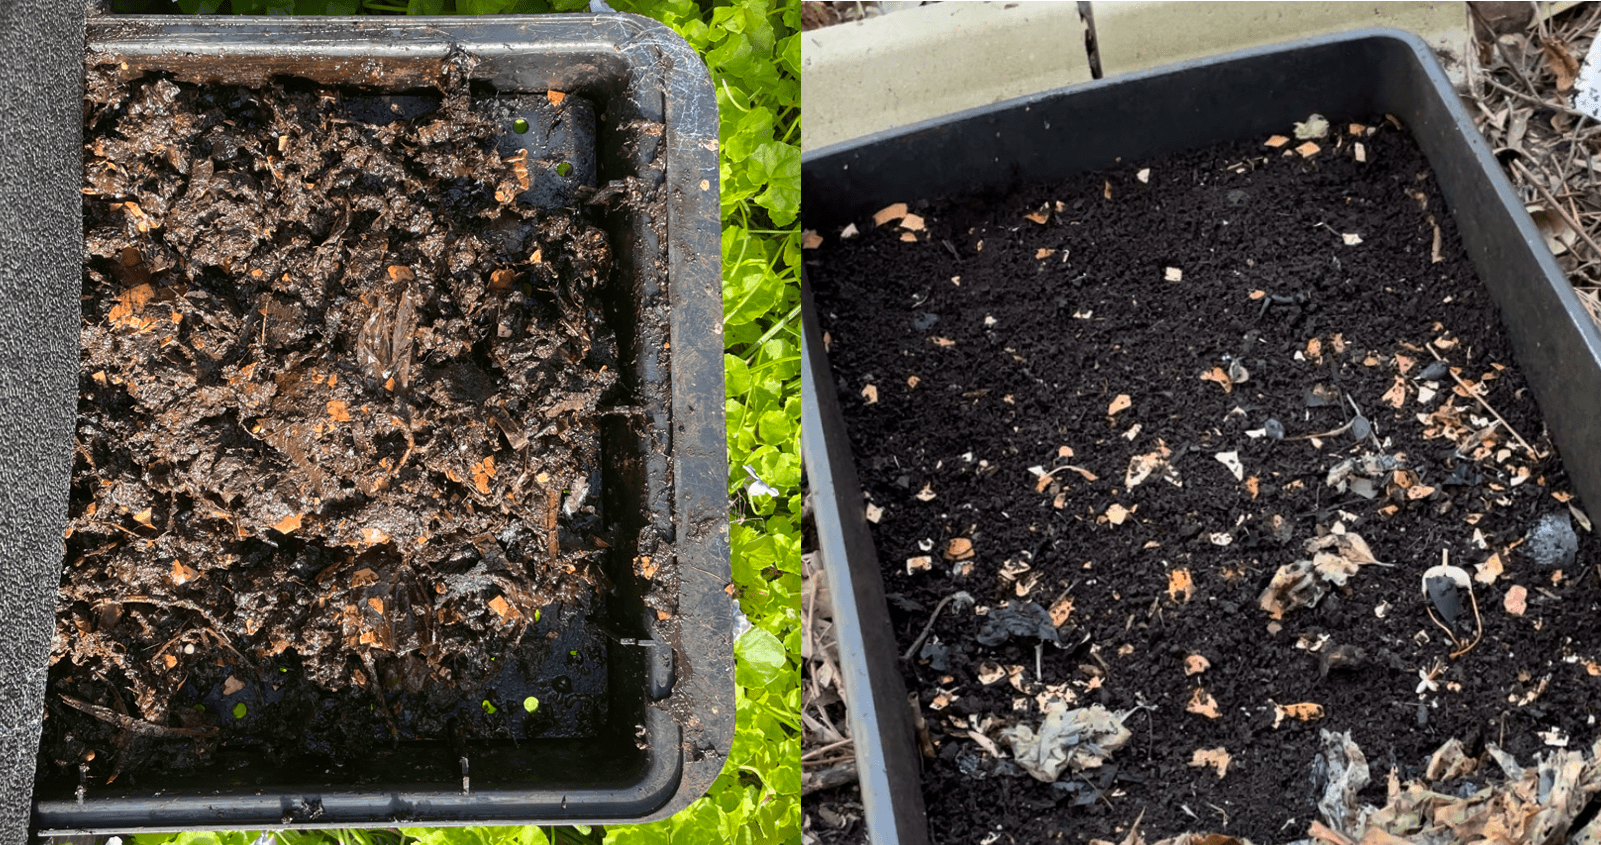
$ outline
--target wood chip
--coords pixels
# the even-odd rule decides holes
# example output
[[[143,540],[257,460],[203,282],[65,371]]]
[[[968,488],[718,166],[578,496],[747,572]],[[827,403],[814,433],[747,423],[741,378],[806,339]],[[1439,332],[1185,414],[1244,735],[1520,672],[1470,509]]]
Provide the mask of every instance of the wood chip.
[[[1108,416],[1114,416],[1124,410],[1128,409],[1132,404],[1131,398],[1126,394],[1119,394],[1112,401],[1108,408]]]
[[[225,680],[222,687],[223,696],[231,696],[245,688],[246,684],[235,676],[230,674]]]
[[[1406,389],[1406,381],[1402,376],[1396,375],[1391,387],[1381,396],[1381,401],[1396,409],[1400,409],[1405,403],[1407,394]]]
[[[497,596],[487,604],[493,612],[504,621],[510,621],[515,619],[520,616],[517,610],[502,596]]]
[[[1321,149],[1317,144],[1307,140],[1306,142],[1296,147],[1294,151],[1304,158],[1309,158],[1319,152]]]
[[[351,577],[350,584],[350,589],[358,589],[378,582],[379,578],[373,569],[368,568],[364,568],[356,571]]]
[[[1183,272],[1181,268],[1173,267],[1165,267],[1163,279],[1168,282],[1181,282],[1183,279]]]
[[[337,422],[349,422],[351,419],[346,402],[339,400],[330,400],[326,406],[327,411],[331,419]]]
[[[1184,660],[1184,671],[1186,676],[1193,676],[1201,673],[1210,668],[1210,662],[1203,656],[1199,654],[1190,654]]]
[[[1107,508],[1105,514],[1105,518],[1113,525],[1120,525],[1125,521],[1131,512],[1118,503],[1114,503]]]
[[[278,523],[272,526],[273,530],[283,534],[289,534],[301,527],[303,520],[303,515],[297,514],[293,514],[286,517]]]
[[[1036,250],[1035,257],[1038,261],[1050,257],[1056,253],[1056,250],[1051,248],[1040,248]]]
[[[1277,149],[1282,147],[1290,141],[1290,137],[1279,135],[1273,135],[1264,142],[1264,146]]]
[[[486,494],[490,493],[489,481],[497,473],[493,455],[487,457],[472,466],[472,472],[474,485],[480,493]]]
[[[865,516],[868,521],[872,523],[877,524],[881,521],[883,513],[883,509],[875,504],[869,502],[865,508]]]
[[[563,92],[554,90],[547,90],[547,98],[550,104],[554,106],[560,106],[567,95]]]
[[[1049,219],[1048,207],[1043,207],[1039,210],[1025,215],[1025,219],[1040,225],[1045,225]]]
[[[931,340],[934,344],[943,348],[950,348],[956,346],[956,341],[947,338],[936,336],[931,338]]]
[[[908,213],[901,219],[900,228],[910,231],[922,231],[926,228],[924,218],[918,215]]]
[[[387,272],[392,282],[401,282],[414,280],[415,276],[414,272],[408,267],[400,265],[392,265],[387,268]]]
[[[1349,246],[1360,245],[1363,241],[1362,237],[1358,234],[1354,233],[1342,233],[1341,237],[1344,244]]]
[[[886,223],[904,218],[908,212],[908,207],[906,203],[901,202],[892,204],[881,209],[873,215],[875,226],[881,226]]]
[[[823,243],[823,238],[814,230],[804,230],[802,234],[802,249],[814,249],[820,247]]]
[[[198,577],[197,571],[176,560],[172,563],[170,574],[171,579],[175,585],[181,585],[194,580]]]
[[[868,384],[862,389],[861,394],[866,400],[866,404],[875,404],[878,400],[878,391],[876,385]]]
[[[944,558],[952,561],[969,559],[975,556],[975,550],[974,545],[970,539],[958,537],[949,541],[944,551]]]
[[[908,575],[918,572],[922,572],[929,571],[932,566],[932,556],[923,555],[908,558],[906,562],[906,570]]]

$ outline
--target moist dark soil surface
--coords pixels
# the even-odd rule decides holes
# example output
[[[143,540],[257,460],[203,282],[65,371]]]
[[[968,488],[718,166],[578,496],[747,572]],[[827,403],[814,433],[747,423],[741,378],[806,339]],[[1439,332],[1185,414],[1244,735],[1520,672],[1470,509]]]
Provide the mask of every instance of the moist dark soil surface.
[[[911,648],[942,599],[964,590],[975,604],[949,603],[903,672],[928,724],[923,791],[936,843],[1119,840],[1138,815],[1150,840],[1190,830],[1225,832],[1263,843],[1302,839],[1315,813],[1311,768],[1323,731],[1350,732],[1374,770],[1363,801],[1383,806],[1387,772],[1415,778],[1433,750],[1458,737],[1474,752],[1493,742],[1527,762],[1556,743],[1585,748],[1596,738],[1601,582],[1594,539],[1579,527],[1577,558],[1538,563],[1526,538],[1542,518],[1575,525],[1568,486],[1491,300],[1476,278],[1424,159],[1404,131],[1378,118],[1356,135],[1340,124],[1310,157],[1253,141],[1118,166],[1053,184],[1014,184],[988,195],[912,203],[911,217],[826,231],[807,263],[842,399],[901,649]],[[1123,714],[1132,738],[1103,765],[1042,783],[1019,767],[1002,732],[1019,723],[1039,728],[1043,708],[1097,706]],[[1421,578],[1446,555],[1472,579],[1449,631],[1431,618]],[[1294,594],[1268,589],[1281,568],[1302,578]],[[1199,750],[1228,766],[1194,766]],[[1005,760],[968,735],[980,731]]]
[[[521,199],[546,164],[496,151],[496,139],[512,127],[449,70],[444,90],[389,97],[288,82],[254,90],[147,78],[128,83],[98,69],[90,74],[85,119],[85,274],[77,451],[40,775],[86,769],[92,782],[204,765],[218,746],[257,748],[268,760],[351,756],[393,740],[585,735],[604,714],[602,649],[582,621],[603,580],[594,562],[600,548],[598,406],[616,381],[615,342],[596,303],[612,257],[606,235],[574,208],[538,209]]]

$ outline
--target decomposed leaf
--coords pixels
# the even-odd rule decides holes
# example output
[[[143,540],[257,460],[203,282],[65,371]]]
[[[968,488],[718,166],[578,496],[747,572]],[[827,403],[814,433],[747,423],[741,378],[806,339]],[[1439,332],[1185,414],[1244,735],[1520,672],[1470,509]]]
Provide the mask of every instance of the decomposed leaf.
[[[1124,410],[1128,409],[1132,404],[1131,398],[1126,394],[1118,394],[1112,401],[1109,406],[1108,411],[1108,416],[1114,416]]]
[[[1190,571],[1186,568],[1175,568],[1168,573],[1168,584],[1167,591],[1171,601],[1178,602],[1188,602],[1194,594],[1194,583]]]
[[[959,537],[949,541],[944,552],[945,559],[954,561],[968,559],[974,557],[975,551],[973,542],[969,539]]]
[[[1201,380],[1212,381],[1218,383],[1224,390],[1226,394],[1232,392],[1233,382],[1221,367],[1214,366],[1211,370],[1203,373],[1200,377]]]
[[[1275,718],[1273,727],[1277,729],[1285,717],[1301,721],[1315,721],[1323,718],[1325,714],[1324,708],[1319,704],[1311,702],[1304,702],[1288,705],[1280,705],[1273,703],[1275,711]]]
[[[1048,611],[1051,617],[1053,626],[1059,628],[1067,622],[1071,615],[1074,605],[1073,598],[1064,596],[1052,604]]]
[[[1382,401],[1394,408],[1399,409],[1403,406],[1406,400],[1406,381],[1398,374],[1394,379],[1392,386],[1382,395]]]
[[[1542,49],[1547,65],[1557,77],[1557,90],[1564,93],[1572,89],[1580,71],[1579,64],[1563,43],[1559,40],[1551,39],[1543,39]]]
[[[1477,565],[1474,580],[1483,584],[1492,584],[1503,573],[1504,567],[1499,553],[1493,553],[1482,563]]]
[[[1197,687],[1193,692],[1185,708],[1187,712],[1196,713],[1211,719],[1221,719],[1221,713],[1214,697],[1203,688]]]
[[[1222,747],[1207,749],[1196,749],[1193,753],[1189,766],[1199,768],[1212,767],[1220,779],[1225,776],[1231,761],[1231,755]]]

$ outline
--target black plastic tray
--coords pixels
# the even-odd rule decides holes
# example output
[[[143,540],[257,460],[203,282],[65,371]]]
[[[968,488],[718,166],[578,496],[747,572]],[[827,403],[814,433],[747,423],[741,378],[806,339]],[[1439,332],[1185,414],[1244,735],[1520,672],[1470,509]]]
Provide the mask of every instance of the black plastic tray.
[[[809,230],[832,231],[891,202],[943,196],[1005,186],[1015,180],[1055,179],[1129,160],[1271,134],[1316,111],[1337,121],[1384,112],[1398,117],[1426,154],[1477,271],[1500,309],[1517,357],[1580,498],[1595,512],[1601,504],[1601,338],[1427,46],[1417,37],[1393,30],[1371,30],[1320,38],[1190,62],[995,104],[821,149],[803,157],[804,224]],[[930,841],[917,779],[919,764],[876,559],[842,417],[809,296],[803,285],[803,460],[814,494],[820,549],[831,587],[867,823],[874,845],[919,845]]]
[[[507,112],[508,145],[539,137],[544,147],[529,159],[554,156],[574,166],[544,183],[555,192],[527,199],[542,204],[565,201],[579,186],[628,179],[648,199],[616,206],[604,218],[616,257],[606,315],[619,339],[623,373],[641,413],[609,416],[602,425],[601,503],[618,539],[602,566],[613,588],[594,597],[586,615],[569,621],[602,669],[593,680],[600,706],[553,738],[467,742],[418,740],[372,756],[308,770],[276,769],[247,750],[219,749],[214,766],[157,784],[97,783],[55,778],[36,784],[33,827],[42,834],[282,827],[496,825],[642,822],[670,816],[704,793],[722,769],[734,727],[732,620],[729,584],[716,102],[705,66],[687,44],[661,25],[637,16],[612,14],[465,19],[90,18],[87,35],[90,53],[111,55],[130,78],[154,71],[196,83],[261,84],[280,76],[382,92],[434,88],[446,59],[464,53],[474,65],[472,79]],[[590,118],[553,127],[543,91],[567,92]],[[636,574],[635,556],[650,553],[662,567],[650,581]],[[533,131],[517,137],[509,129],[514,116],[526,117]]]

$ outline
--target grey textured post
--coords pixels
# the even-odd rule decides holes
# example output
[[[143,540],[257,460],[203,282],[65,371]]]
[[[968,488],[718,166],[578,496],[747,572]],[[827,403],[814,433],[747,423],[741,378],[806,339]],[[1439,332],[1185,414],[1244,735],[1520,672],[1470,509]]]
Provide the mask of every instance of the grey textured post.
[[[66,517],[76,397],[81,275],[81,136],[85,6],[82,0],[0,0],[0,631],[0,843],[25,843],[28,829]]]

